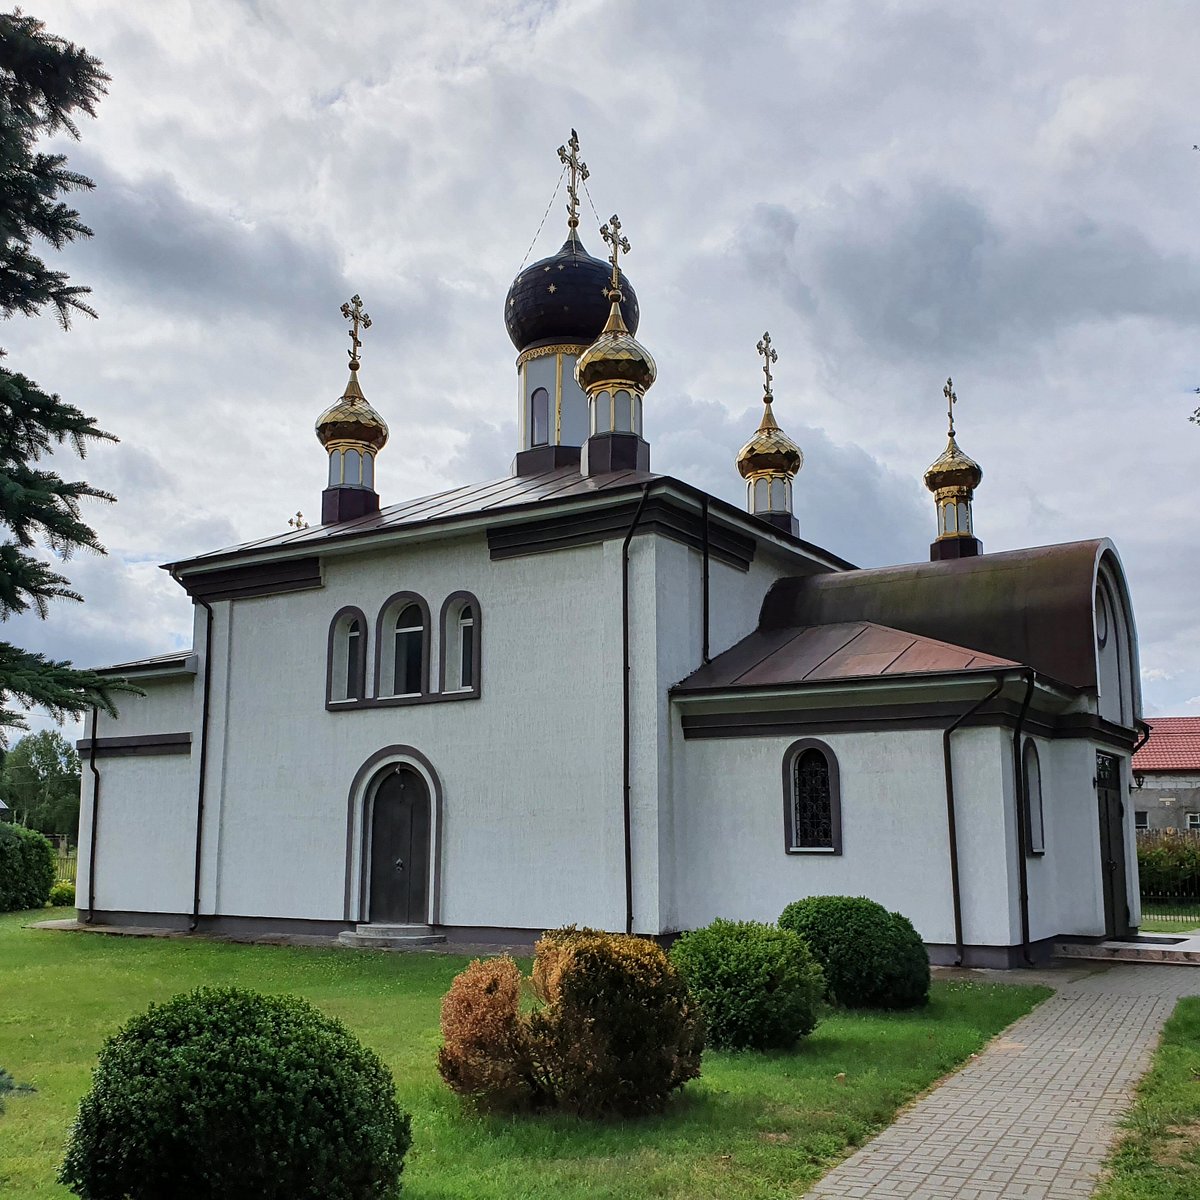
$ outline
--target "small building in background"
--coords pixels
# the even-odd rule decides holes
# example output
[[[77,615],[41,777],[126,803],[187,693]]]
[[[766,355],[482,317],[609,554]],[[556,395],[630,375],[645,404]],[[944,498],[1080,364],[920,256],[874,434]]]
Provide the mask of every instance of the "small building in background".
[[[1159,717],[1146,720],[1151,730],[1149,739],[1133,756],[1133,787],[1131,795],[1135,816],[1135,827],[1139,830],[1167,830],[1200,832],[1200,716],[1192,717]]]

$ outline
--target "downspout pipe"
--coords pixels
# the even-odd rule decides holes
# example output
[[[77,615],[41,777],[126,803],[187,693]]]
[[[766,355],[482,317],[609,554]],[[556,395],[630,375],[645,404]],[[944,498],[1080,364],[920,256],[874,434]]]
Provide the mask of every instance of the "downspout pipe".
[[[965,955],[965,945],[963,932],[961,886],[959,864],[951,736],[960,725],[998,695],[1009,678],[1008,673],[1000,673],[992,690],[966,710],[943,731],[943,751],[953,914],[956,951],[955,966],[961,966]]]
[[[702,664],[707,665],[710,661],[710,545],[709,522],[709,497],[704,493],[701,498],[702,524]]]
[[[1029,816],[1027,785],[1024,771],[1022,737],[1025,722],[1035,686],[1036,672],[1027,668],[1022,674],[1026,681],[1026,688],[1013,733],[1013,762],[1017,821],[1019,900],[1022,956],[1026,965],[1034,965],[1030,947],[1030,925],[1027,858],[1030,847]]]
[[[198,926],[200,913],[202,850],[210,706],[212,654],[212,642],[214,614],[211,604],[203,599],[194,598],[206,612],[203,692],[200,738],[200,755],[197,787],[193,901],[189,932],[194,932]]]
[[[92,923],[94,919],[95,877],[95,865],[97,841],[98,808],[100,795],[100,774],[96,765],[96,751],[98,731],[98,706],[92,706],[91,735],[89,751],[89,769],[93,777],[90,838],[88,866],[88,890],[86,923]]]
[[[631,663],[629,585],[629,548],[636,529],[641,519],[647,502],[650,486],[648,481],[643,486],[640,500],[622,544],[622,631],[623,653],[622,680],[622,723],[623,821],[626,924],[626,934],[633,934],[633,873],[631,823],[632,819],[631,776],[631,707],[630,684]]]

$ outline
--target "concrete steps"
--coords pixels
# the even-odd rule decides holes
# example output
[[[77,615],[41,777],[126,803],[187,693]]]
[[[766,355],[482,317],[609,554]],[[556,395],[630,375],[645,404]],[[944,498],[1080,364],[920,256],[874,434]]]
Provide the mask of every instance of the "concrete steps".
[[[354,931],[345,930],[338,935],[339,943],[346,946],[364,949],[410,950],[426,948],[446,943],[445,935],[435,933],[431,926],[420,924],[358,924]]]
[[[1153,963],[1200,966],[1200,936],[1183,937],[1168,935],[1144,935],[1127,941],[1106,941],[1092,944],[1076,943],[1061,943],[1054,946],[1055,956],[1061,959],[1095,961]]]

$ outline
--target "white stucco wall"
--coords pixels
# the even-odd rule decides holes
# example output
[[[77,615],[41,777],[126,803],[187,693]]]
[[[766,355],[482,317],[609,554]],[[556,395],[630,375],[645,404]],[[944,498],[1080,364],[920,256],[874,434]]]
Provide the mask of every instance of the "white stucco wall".
[[[837,757],[840,772],[843,852],[840,856],[785,854],[782,761],[792,737],[696,739],[686,743],[677,763],[683,777],[675,824],[679,926],[692,929],[719,917],[773,921],[790,901],[814,894],[866,895],[909,917],[927,942],[953,943],[954,934],[941,734],[935,730],[825,734],[815,728],[810,735],[824,741]],[[954,751],[964,937],[969,944],[1011,945],[1014,908],[1003,851],[1005,817],[996,795],[1003,788],[1002,738],[997,730],[967,729],[955,734]]]
[[[190,912],[192,904],[195,810],[196,746],[190,754],[97,758],[95,765],[101,780],[96,839],[96,909],[156,912]],[[98,716],[97,733],[102,738],[190,732],[195,740],[198,723],[198,690],[195,677],[137,679],[146,695],[118,697],[120,717]],[[94,778],[86,752],[82,763],[77,905],[87,907],[94,790]]]

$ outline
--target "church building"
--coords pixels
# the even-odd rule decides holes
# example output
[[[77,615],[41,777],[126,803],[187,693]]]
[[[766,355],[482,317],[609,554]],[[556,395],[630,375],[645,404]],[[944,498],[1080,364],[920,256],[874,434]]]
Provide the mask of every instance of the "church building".
[[[1137,640],[1125,575],[1112,542],[1099,540],[984,554],[971,509],[983,472],[957,445],[954,386],[947,381],[948,444],[924,476],[933,499],[930,561],[864,570],[801,537],[803,453],[778,424],[770,335],[762,336],[763,416],[731,463],[747,484],[744,510],[654,469],[642,422],[657,370],[638,334],[639,302],[621,263],[630,246],[615,215],[600,230],[608,260],[591,255],[580,237],[577,187],[587,176],[575,136],[559,151],[568,181],[567,236],[558,252],[519,271],[503,312],[516,352],[519,440],[510,470],[491,480],[412,500],[397,496],[387,468],[388,426],[359,383],[367,316],[357,295],[342,310],[350,326],[349,381],[315,424],[329,467],[319,524],[167,565],[195,606],[192,650],[107,668],[145,692],[119,698],[120,718],[93,713],[84,741],[78,901],[81,921],[237,933],[326,933],[365,946],[420,946],[440,939],[519,944],[565,922],[663,937],[724,917],[773,921],[788,902],[812,894],[863,894],[911,917],[936,962],[1013,966],[1049,955],[1054,943],[1127,936],[1139,923],[1130,759],[1141,733]]]

